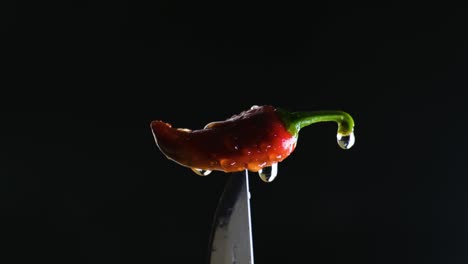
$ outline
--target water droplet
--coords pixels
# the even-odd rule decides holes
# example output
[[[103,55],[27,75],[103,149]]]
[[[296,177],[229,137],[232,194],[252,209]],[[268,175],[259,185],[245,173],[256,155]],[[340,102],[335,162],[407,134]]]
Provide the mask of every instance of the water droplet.
[[[250,109],[252,110],[260,108],[261,107],[257,105],[253,105]]]
[[[194,172],[198,175],[201,176],[205,176],[209,175],[212,171],[210,170],[206,170],[195,168],[191,168],[193,172]]]
[[[258,171],[258,173],[261,179],[265,182],[271,182],[276,178],[278,170],[278,163],[273,163],[270,167],[266,167]]]
[[[225,137],[224,143],[223,141],[225,147],[230,150],[234,151],[239,149],[238,141],[237,137],[227,137],[226,139]]]
[[[272,162],[277,162],[281,161],[282,155],[276,154],[277,153],[273,153],[268,156],[269,157],[269,161]]]
[[[260,150],[264,152],[270,151],[268,150],[272,147],[271,146],[270,144],[269,144],[264,143],[260,144]]]
[[[219,121],[214,121],[216,122],[211,122],[205,125],[204,129],[210,129],[215,127],[223,123]]]
[[[221,159],[220,162],[219,162],[221,166],[225,169],[229,169],[235,166],[237,162],[233,160],[227,159]]]
[[[337,142],[339,146],[343,149],[349,149],[354,145],[355,141],[355,136],[353,132],[351,134],[347,135],[337,134]]]

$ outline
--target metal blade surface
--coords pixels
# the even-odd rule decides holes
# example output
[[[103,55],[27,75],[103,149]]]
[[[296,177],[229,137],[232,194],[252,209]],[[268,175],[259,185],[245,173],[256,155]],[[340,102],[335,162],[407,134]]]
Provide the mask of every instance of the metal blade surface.
[[[232,173],[227,183],[216,210],[214,223],[213,223],[210,247],[210,264],[253,264],[253,247],[251,225],[250,199],[249,186],[248,171]]]

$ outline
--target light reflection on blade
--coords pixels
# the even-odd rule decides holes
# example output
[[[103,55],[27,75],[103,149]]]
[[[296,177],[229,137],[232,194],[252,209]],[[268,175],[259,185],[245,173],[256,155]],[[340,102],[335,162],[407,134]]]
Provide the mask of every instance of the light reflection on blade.
[[[253,264],[253,246],[251,226],[250,201],[248,171],[231,174],[219,202],[216,212],[212,230],[210,246],[210,264]]]

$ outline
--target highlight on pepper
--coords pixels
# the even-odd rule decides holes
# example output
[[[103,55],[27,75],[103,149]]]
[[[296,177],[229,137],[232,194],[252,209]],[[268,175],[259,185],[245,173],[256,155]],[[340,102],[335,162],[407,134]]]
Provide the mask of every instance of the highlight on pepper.
[[[352,147],[355,141],[354,132],[354,120],[348,113],[341,111],[326,111],[292,112],[269,105],[253,106],[248,110],[244,111],[225,120],[209,123],[203,129],[195,130],[174,128],[168,123],[159,120],[151,121],[151,128],[157,145],[161,152],[169,159],[183,166],[190,168],[200,176],[205,176],[215,170],[228,173],[246,170],[259,173],[261,179],[266,182],[272,182],[277,174],[278,164],[290,155],[294,150],[297,143],[299,132],[302,128],[318,122],[334,122],[338,124],[337,135],[337,144],[344,149],[348,149]]]

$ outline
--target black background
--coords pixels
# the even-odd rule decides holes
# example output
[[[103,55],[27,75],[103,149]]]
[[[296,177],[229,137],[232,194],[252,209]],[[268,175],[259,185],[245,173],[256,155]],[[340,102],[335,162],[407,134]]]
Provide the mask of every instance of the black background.
[[[336,2],[263,4],[219,1],[210,3],[170,1],[143,3],[131,1],[94,2],[90,1],[63,1],[57,4],[1,2],[2,86],[4,91],[20,92],[20,97],[2,96],[6,103],[14,103],[1,112],[0,153],[1,259],[13,263],[44,260],[50,263],[205,263],[213,214],[227,177],[224,173],[214,172],[208,177],[200,177],[164,157],[154,143],[149,126],[150,120],[161,119],[178,127],[201,128],[208,122],[224,119],[256,105],[268,104],[296,111],[338,109],[348,111],[356,120],[356,144],[350,151],[340,150],[335,141],[336,125],[328,123],[318,124],[302,130],[296,151],[280,164],[278,177],[273,183],[265,184],[253,173],[251,178],[252,210],[255,263],[467,263],[467,171],[465,155],[467,145],[467,62],[466,9],[424,5],[346,6]]]

